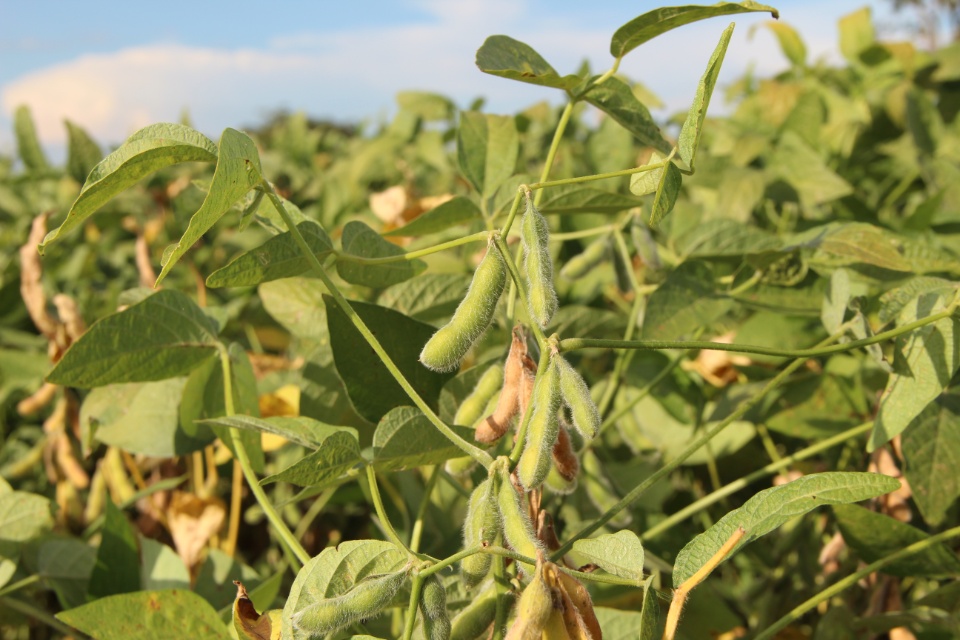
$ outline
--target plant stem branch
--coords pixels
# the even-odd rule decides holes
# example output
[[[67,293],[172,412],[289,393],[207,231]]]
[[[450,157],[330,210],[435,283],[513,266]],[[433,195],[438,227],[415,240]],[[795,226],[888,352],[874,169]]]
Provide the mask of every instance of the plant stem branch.
[[[456,446],[483,466],[487,467],[494,461],[485,451],[469,443],[458,435],[443,422],[423,399],[401,372],[375,336],[362,320],[328,275],[290,217],[282,202],[268,182],[264,179],[260,185],[269,198],[295,240],[302,253],[337,304],[381,360],[393,377],[413,402],[436,428]]]
[[[367,465],[365,469],[372,500],[375,510],[388,539],[396,546],[410,555],[415,555],[413,551],[405,545],[393,527],[386,513],[382,499],[378,487],[375,471],[373,465]]]
[[[229,432],[236,458],[251,490],[283,544],[290,550],[302,566],[310,560],[310,556],[300,544],[286,525],[266,495],[258,481],[250,460],[243,443],[239,429],[231,427]],[[228,350],[221,343],[219,347],[221,367],[223,371],[225,412],[228,417],[235,415],[235,410],[233,400],[231,364]],[[300,566],[294,569],[299,570]]]
[[[562,112],[549,149],[540,177],[539,182],[542,183],[546,181],[556,157],[557,152],[564,133],[572,114],[576,101],[571,99],[567,104]],[[543,191],[539,190],[533,203],[538,207],[542,199]]]
[[[860,569],[820,592],[792,610],[779,620],[756,636],[756,640],[771,640],[780,631],[809,611],[871,574],[882,569],[890,564],[920,552],[941,542],[960,536],[960,527],[955,527],[909,545]]]
[[[414,524],[411,533],[410,547],[411,551],[415,553],[419,551],[425,515],[430,503],[430,499],[439,477],[442,465],[436,465],[432,470],[425,485],[423,498],[420,503]]]
[[[0,599],[0,604],[37,620],[66,636],[80,640],[90,638],[85,634],[81,633],[68,625],[62,622],[47,612],[27,602],[14,598],[4,597]]]
[[[403,640],[411,640],[414,631],[417,614],[417,609],[422,589],[424,578],[423,574],[419,574],[413,579],[408,607],[404,623]]]

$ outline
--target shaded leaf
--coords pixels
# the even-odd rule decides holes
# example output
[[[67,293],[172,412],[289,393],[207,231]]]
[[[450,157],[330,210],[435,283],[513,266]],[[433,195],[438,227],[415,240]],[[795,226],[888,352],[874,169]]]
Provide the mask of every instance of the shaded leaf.
[[[746,533],[739,543],[732,549],[728,557],[750,542],[774,530],[794,517],[802,515],[823,504],[840,504],[857,502],[882,495],[898,488],[901,484],[895,479],[881,474],[849,472],[828,472],[805,476],[783,485],[769,488],[756,494],[740,507],[728,513],[704,533],[697,536],[680,551],[674,564],[673,583],[676,588],[704,565],[723,545],[738,527],[743,527]]]
[[[61,538],[57,537],[43,540],[38,548],[36,556],[36,574],[43,580],[45,584],[54,590],[63,608],[77,607],[87,602],[87,590],[91,574],[96,563],[97,550],[82,540],[71,538]]]
[[[468,111],[461,112],[459,126],[457,130],[457,156],[460,169],[463,175],[484,198],[492,196],[505,180],[511,177],[515,171],[519,148],[519,137],[517,132],[515,118],[511,116],[501,116]]]
[[[548,62],[528,45],[505,35],[495,35],[487,38],[476,54],[476,65],[482,72],[527,83],[567,90],[571,90],[581,82],[581,78],[574,75],[560,76]]]
[[[929,538],[924,532],[896,519],[864,508],[851,505],[839,505],[833,507],[838,526],[847,544],[867,563],[872,563],[905,547]],[[885,566],[883,572],[904,577],[912,576],[943,577],[960,575],[960,558],[948,547],[941,543]]]
[[[102,536],[95,563],[90,578],[88,593],[91,600],[102,598],[112,595],[137,591],[141,588],[140,565],[140,558],[136,535],[125,514],[108,498],[105,505],[105,519],[101,531]]]
[[[152,125],[138,131],[131,136],[118,148],[102,160],[88,175],[79,196],[72,206],[65,221],[47,235],[40,247],[42,251],[45,246],[78,226],[115,196],[135,184],[148,175],[162,168],[182,162],[216,162],[218,153],[216,146],[202,134],[184,125],[164,123]]]
[[[642,331],[643,339],[678,339],[702,327],[708,327],[711,323],[730,309],[733,301],[712,288],[713,273],[707,265],[701,262],[685,262],[668,275],[667,279],[652,293],[648,301]]]
[[[421,321],[431,321],[450,316],[462,300],[472,278],[464,274],[426,273],[416,278],[393,286],[383,291],[378,300],[381,306],[388,307]]]
[[[679,135],[677,144],[679,156],[687,165],[691,171],[695,171],[695,160],[704,121],[721,66],[735,26],[731,23],[724,31],[716,48],[710,58],[707,68],[699,82],[694,99]]]
[[[577,185],[569,185],[554,188],[547,190],[539,207],[540,212],[544,214],[606,213],[615,213],[641,205],[641,201],[630,196]]]
[[[154,640],[168,637],[173,633],[192,640],[226,640],[230,637],[225,626],[214,609],[200,596],[188,590],[165,590],[161,591],[142,591],[105,597],[83,606],[56,614],[57,618],[69,625],[100,640]]]
[[[616,58],[620,58],[639,46],[655,37],[678,27],[712,17],[751,12],[770,12],[775,19],[780,16],[775,8],[747,0],[738,3],[730,2],[721,2],[711,6],[693,5],[666,7],[654,10],[633,19],[617,29],[611,40],[610,53]]]
[[[847,196],[853,192],[852,187],[840,176],[826,165],[821,157],[795,131],[789,130],[784,132],[770,161],[770,172],[784,180],[797,191],[801,203],[805,206],[813,206]]]
[[[165,250],[161,261],[162,269],[155,283],[159,285],[179,259],[241,198],[262,181],[259,155],[255,144],[246,134],[228,127],[222,134],[219,144],[219,155],[209,191],[200,208],[191,217],[186,230],[176,245],[172,245]]]
[[[377,423],[391,408],[410,404],[409,398],[387,368],[331,297],[324,296],[329,331],[334,360],[351,402],[359,414],[371,422]],[[351,302],[352,307],[378,340],[399,370],[431,408],[436,408],[442,386],[454,374],[433,372],[419,362],[420,351],[435,331],[432,326],[419,322],[393,310],[366,303]]]
[[[323,442],[333,431],[342,430],[355,431],[342,427],[332,426],[305,416],[287,417],[272,417],[264,419],[246,415],[216,417],[203,422],[263,433],[268,433],[281,436],[299,445],[313,449],[319,448]]]
[[[105,317],[93,324],[68,350],[47,377],[48,381],[58,384],[86,388],[115,383],[152,381],[175,377],[185,374],[216,353],[217,343],[214,324],[188,297],[174,290],[162,290],[120,312]]]
[[[148,591],[166,589],[189,589],[191,583],[189,571],[183,561],[171,547],[150,538],[141,538],[141,553],[142,559],[141,570],[142,590]]]
[[[592,538],[578,540],[573,546],[573,551],[585,556],[602,569],[614,575],[639,582],[643,579],[643,571],[644,551],[641,541],[634,532],[624,530],[613,534],[605,534]]]
[[[405,225],[383,234],[387,236],[416,237],[435,233],[452,227],[482,219],[481,211],[473,201],[463,196],[456,196],[415,218]]]
[[[80,183],[84,183],[91,170],[100,162],[103,157],[102,151],[96,143],[83,128],[69,120],[64,120],[68,135],[68,155],[66,167],[67,173]]]
[[[50,167],[40,145],[36,132],[34,122],[29,107],[22,105],[14,111],[14,131],[16,139],[18,155],[28,171],[42,171]]]
[[[602,110],[632,134],[643,144],[668,154],[672,146],[664,139],[646,106],[638,100],[629,86],[615,77],[611,77],[601,84],[593,86],[585,96],[586,101]]]
[[[357,434],[354,429],[342,427],[332,427],[318,423],[319,427],[314,427],[312,437],[318,441],[317,450],[284,469],[261,480],[262,485],[280,481],[288,482],[303,487],[323,486],[339,477],[362,460]]]
[[[395,470],[439,463],[449,459],[463,456],[463,452],[449,440],[415,407],[403,406],[394,409],[387,413],[379,423],[373,439],[373,462],[378,470]],[[457,426],[450,427],[469,442],[473,437],[473,429]]]
[[[297,276],[309,272],[313,267],[303,255],[297,243],[290,232],[284,232],[268,240],[259,247],[242,253],[227,265],[213,272],[207,277],[206,284],[212,288],[240,286],[251,286],[270,281]],[[312,221],[307,220],[296,225],[313,253],[321,260],[334,250],[329,237],[320,225]]]
[[[960,476],[956,473],[960,465],[960,397],[953,392],[942,395],[924,409],[911,423],[904,433],[901,443],[902,451],[905,462],[904,474],[911,487],[913,497],[925,520],[934,527],[943,523],[948,510],[960,495]]]
[[[17,543],[23,543],[53,526],[51,501],[40,495],[17,491],[0,493],[0,542]]]
[[[382,264],[367,264],[351,260],[345,256],[339,256],[336,264],[339,275],[349,283],[376,288],[383,288],[412,278],[427,266],[420,260],[398,260]],[[342,250],[344,254],[364,259],[390,258],[404,255],[404,250],[384,239],[367,225],[359,221],[350,221],[344,226],[341,238]]]

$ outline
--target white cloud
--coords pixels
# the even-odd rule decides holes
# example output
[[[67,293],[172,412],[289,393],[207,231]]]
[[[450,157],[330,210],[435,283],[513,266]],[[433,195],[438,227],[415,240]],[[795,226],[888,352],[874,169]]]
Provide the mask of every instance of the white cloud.
[[[61,120],[67,117],[88,129],[98,141],[116,143],[137,128],[151,122],[176,120],[183,108],[188,108],[197,127],[215,136],[222,127],[252,125],[277,108],[303,110],[312,115],[353,122],[392,109],[394,93],[404,89],[428,90],[449,95],[463,106],[477,96],[486,96],[491,111],[509,112],[542,99],[560,100],[558,92],[482,75],[474,65],[474,53],[487,35],[504,32],[529,43],[563,73],[572,72],[585,56],[598,72],[612,63],[608,51],[611,29],[584,29],[572,19],[534,17],[523,2],[503,0],[475,0],[453,3],[442,0],[415,0],[430,18],[417,23],[327,32],[301,32],[275,38],[263,49],[213,49],[174,44],[150,44],[104,54],[88,55],[36,71],[0,87],[0,126],[8,127],[13,109],[23,103],[30,105],[43,143],[62,146],[66,137]],[[661,94],[670,109],[684,109],[726,22],[716,19],[680,29],[653,41],[627,57],[620,70]],[[763,21],[763,16],[737,16],[738,25],[720,80],[721,86],[742,74],[751,63],[761,75],[787,66],[772,35],[765,31],[747,41],[748,26]],[[806,4],[782,17],[802,30],[813,58],[835,47],[835,25],[825,30],[823,1]]]

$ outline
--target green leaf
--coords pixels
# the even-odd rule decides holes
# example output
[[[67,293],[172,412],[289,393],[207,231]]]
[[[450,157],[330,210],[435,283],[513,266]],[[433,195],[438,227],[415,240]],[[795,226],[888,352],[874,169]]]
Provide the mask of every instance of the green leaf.
[[[281,436],[296,444],[313,449],[318,449],[331,432],[347,429],[354,432],[353,429],[328,425],[315,419],[303,416],[291,417],[272,417],[264,419],[246,415],[236,415],[208,419],[202,422],[263,433],[268,433]]]
[[[943,392],[960,365],[960,356],[957,352],[957,341],[958,319],[949,317],[897,337],[894,343],[894,356],[893,369],[881,398],[879,408],[867,450],[873,451],[904,431],[926,406]],[[944,297],[934,292],[921,295],[903,309],[896,323],[900,326],[942,311],[946,305]]]
[[[199,450],[212,442],[215,436],[212,431],[183,430],[180,425],[180,405],[186,378],[172,378],[167,380],[145,383],[114,384],[96,388],[85,399],[81,407],[80,420],[82,431],[108,446],[115,446],[132,453],[161,458],[177,456]]]
[[[615,77],[611,77],[601,84],[593,86],[585,96],[586,101],[605,112],[637,138],[643,145],[651,147],[664,153],[669,153],[671,146],[663,137],[646,106],[638,100],[629,86]]]
[[[142,589],[147,591],[165,589],[189,589],[191,581],[189,572],[183,561],[174,549],[158,541],[148,538],[141,538],[141,550],[142,560],[141,569]]]
[[[866,264],[894,271],[908,272],[913,270],[910,263],[903,255],[900,240],[891,233],[869,223],[848,223],[832,225],[825,231],[817,249],[811,259],[811,263],[833,267]]]
[[[708,63],[707,68],[699,82],[693,102],[680,132],[677,145],[680,158],[684,161],[691,171],[695,171],[695,161],[704,122],[712,95],[735,25],[731,23],[724,31]]]
[[[418,320],[426,322],[448,317],[452,314],[463,298],[469,286],[471,277],[463,274],[427,273],[416,278],[393,286],[383,291],[378,299],[378,304],[393,309]]]
[[[768,21],[763,24],[770,29],[776,37],[784,54],[794,67],[802,67],[805,65],[807,54],[806,46],[799,34],[795,29],[786,23],[775,21]]]
[[[833,506],[838,526],[846,543],[867,563],[872,563],[905,547],[928,538],[922,531],[888,516],[860,507],[849,505]],[[947,577],[960,575],[960,558],[948,547],[941,543],[888,565],[881,570],[889,574],[904,577],[916,576],[933,577]]]
[[[68,134],[68,156],[66,168],[67,173],[80,183],[83,184],[91,171],[101,160],[103,156],[101,149],[85,130],[69,120],[65,120],[65,124]]]
[[[206,280],[207,286],[213,288],[256,285],[265,282],[297,276],[308,272],[313,268],[301,251],[289,230],[271,238],[257,248],[245,252],[237,257],[227,265],[211,273]],[[298,224],[297,227],[313,253],[321,260],[334,250],[330,238],[321,226],[315,222],[307,220]]]
[[[501,77],[537,85],[551,87],[569,91],[581,83],[581,78],[575,75],[560,76],[550,64],[528,45],[505,35],[495,35],[487,38],[476,54],[476,66],[483,72]]]
[[[33,538],[53,526],[51,501],[44,497],[36,494],[17,491],[0,493],[0,543],[23,543]]]
[[[592,538],[578,540],[573,546],[573,551],[582,555],[608,573],[627,579],[636,581],[638,585],[643,578],[644,549],[641,542],[637,535],[630,531],[625,530],[612,534],[605,534]]]
[[[576,185],[566,185],[547,190],[539,207],[541,213],[548,214],[602,213],[607,214],[620,212],[640,205],[641,201],[634,197],[593,188]]]
[[[794,131],[788,130],[783,133],[769,164],[771,174],[784,180],[797,191],[801,204],[810,207],[844,197],[853,193],[852,187],[840,176],[826,165],[818,153],[813,149]]]
[[[294,614],[324,599],[337,597],[348,591],[355,583],[369,576],[396,572],[404,568],[408,560],[407,555],[393,544],[385,541],[369,540],[355,540],[342,543],[335,547],[328,547],[306,564],[298,573],[283,609],[282,628],[283,637],[293,640],[309,640],[309,633],[294,629],[291,619]]]
[[[750,12],[770,12],[775,19],[780,16],[775,8],[747,0],[738,3],[730,2],[721,2],[711,6],[693,5],[666,7],[651,11],[640,16],[621,26],[613,35],[610,48],[611,55],[617,58],[621,58],[632,50],[657,36],[679,27],[708,18]]]
[[[463,456],[463,452],[442,434],[423,414],[419,409],[407,405],[393,409],[385,415],[378,425],[373,440],[373,462],[378,470],[384,471],[409,468],[440,463],[449,459]],[[469,441],[473,439],[473,429],[456,426],[451,426],[461,437]]]
[[[107,497],[105,507],[105,519],[101,531],[101,542],[97,553],[96,562],[91,575],[88,590],[89,599],[93,600],[112,595],[137,591],[141,588],[140,565],[140,557],[136,535],[125,514]]]
[[[457,196],[424,213],[403,226],[383,234],[387,236],[416,237],[433,234],[462,224],[482,220],[482,213],[476,204],[471,200],[462,196]]]
[[[187,228],[178,243],[167,248],[161,261],[162,267],[155,286],[160,284],[179,259],[239,200],[249,191],[260,183],[262,179],[259,155],[255,144],[246,134],[228,127],[221,135],[217,165],[207,194],[201,206],[191,217]]]
[[[250,591],[254,591],[262,583],[262,579],[254,569],[221,551],[217,549],[209,549],[195,581],[194,592],[202,597],[216,609],[222,609],[229,606],[234,602],[237,590],[232,581],[236,580],[241,581]]]
[[[448,120],[452,118],[455,110],[455,105],[449,98],[433,93],[417,91],[402,91],[396,94],[397,105],[402,109],[416,114],[427,121]]]
[[[316,279],[292,278],[262,284],[258,288],[258,293],[267,312],[291,334],[299,338],[314,341],[320,341],[329,346],[325,307],[323,301],[324,285]]]
[[[114,383],[155,381],[184,375],[216,353],[217,340],[213,323],[186,295],[173,290],[162,290],[120,312],[105,317],[93,324],[68,350],[47,377],[49,382],[74,387],[87,388]]]
[[[713,272],[704,262],[685,262],[667,276],[666,280],[651,295],[648,301],[642,331],[643,339],[678,339],[702,327],[709,327],[711,323],[732,308],[732,301],[712,288]]]
[[[488,198],[494,195],[501,184],[514,174],[519,150],[519,137],[517,132],[515,118],[511,116],[501,116],[468,111],[460,113],[460,122],[457,131],[457,156],[460,169],[463,175],[483,198]]]
[[[658,608],[656,590],[648,584],[644,590],[642,609],[640,612],[599,606],[594,609],[602,630],[604,640],[653,640],[660,637],[657,619]]]
[[[374,288],[383,288],[410,279],[425,269],[426,265],[422,260],[398,260],[382,264],[366,264],[350,260],[348,256],[353,256],[365,259],[373,259],[403,256],[405,252],[398,246],[384,239],[365,223],[355,220],[349,222],[344,226],[341,237],[342,251],[347,256],[339,256],[336,264],[339,275],[347,282]]]
[[[947,393],[940,396],[913,420],[904,433],[901,444],[905,465],[904,474],[911,487],[914,499],[926,522],[934,526],[942,524],[950,507],[960,496],[960,476],[955,472],[960,466],[960,395]]]
[[[720,219],[707,220],[697,225],[676,239],[676,249],[681,256],[708,258],[741,256],[776,251],[782,247],[782,241],[776,236],[759,228],[721,217]]]
[[[164,123],[152,125],[138,131],[131,136],[118,148],[106,157],[90,172],[78,197],[61,226],[47,235],[40,247],[42,253],[46,245],[82,224],[85,220],[118,194],[137,183],[146,176],[162,168],[182,162],[217,162],[217,148],[211,141],[198,132],[184,125]]]
[[[61,605],[68,609],[87,603],[87,590],[91,574],[96,563],[97,550],[82,540],[75,538],[52,537],[42,541],[36,553],[36,573],[48,587],[54,590]]]
[[[876,41],[871,12],[868,6],[841,17],[838,23],[840,49],[844,57],[850,62],[856,64],[860,63],[860,54],[870,48]]]
[[[641,612],[640,624],[638,640],[654,640],[659,629],[658,624],[659,605],[657,597],[657,592],[653,585],[654,576],[652,575],[646,579],[644,586],[644,594]]]
[[[193,640],[228,640],[230,635],[217,613],[202,597],[188,590],[164,590],[160,591],[142,591],[105,597],[78,608],[56,614],[59,620],[99,640],[156,640],[176,635]]]
[[[387,368],[331,297],[323,296],[327,312],[327,320],[334,360],[351,402],[359,415],[376,424],[390,409],[410,404],[410,399],[393,377]],[[431,408],[436,409],[442,385],[455,374],[433,372],[418,361],[423,346],[436,330],[432,326],[419,322],[391,309],[354,301],[350,304],[364,323],[374,334],[399,370]]]
[[[357,432],[353,429],[344,427],[333,427],[316,422],[312,432],[312,438],[317,441],[317,450],[281,471],[261,480],[261,485],[279,481],[289,482],[302,487],[321,487],[334,480],[363,460],[361,456]]]
[[[858,413],[857,408],[851,401],[851,389],[835,376],[826,373],[822,375],[791,382],[784,386],[782,392],[776,399],[772,407],[772,415],[766,419],[766,426],[773,431],[797,438],[819,439],[829,437],[863,422],[863,417]]]
[[[33,119],[29,107],[21,104],[14,113],[14,132],[16,137],[18,154],[28,171],[42,171],[48,169],[49,165],[45,157],[37,136]]]
[[[850,275],[846,269],[836,269],[831,275],[824,298],[821,314],[821,322],[830,335],[839,331],[844,319],[851,296]]]
[[[837,472],[807,475],[783,485],[769,488],[756,494],[740,507],[728,513],[705,532],[697,536],[683,548],[676,558],[673,575],[674,587],[678,586],[691,576],[714,555],[741,525],[747,532],[727,557],[750,542],[774,530],[795,517],[802,515],[823,504],[840,504],[857,502],[879,496],[899,488],[900,484],[896,479],[877,473]]]

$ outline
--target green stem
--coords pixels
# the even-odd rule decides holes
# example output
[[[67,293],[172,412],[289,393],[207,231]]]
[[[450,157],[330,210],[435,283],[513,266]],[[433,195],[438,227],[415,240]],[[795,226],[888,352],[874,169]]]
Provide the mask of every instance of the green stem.
[[[517,267],[502,236],[503,235],[494,235],[494,241],[495,245],[500,252],[514,283],[516,291],[525,309],[530,309],[527,299],[525,288]],[[530,326],[538,343],[543,350],[547,342],[547,338],[537,322],[531,322]]]
[[[820,592],[792,610],[775,623],[756,636],[756,640],[769,640],[775,637],[777,633],[809,611],[843,591],[873,573],[893,563],[925,550],[943,541],[960,536],[960,527],[955,527],[920,541],[914,543],[876,561],[842,579]]]
[[[612,232],[617,230],[622,226],[619,222],[613,224],[603,225],[588,229],[577,231],[558,233],[550,233],[549,242],[560,242],[570,240],[581,239]]]
[[[504,238],[508,235],[517,214],[518,213],[521,200],[525,191],[522,184],[518,189],[514,200],[506,221],[501,229],[501,234]]]
[[[313,522],[336,492],[340,485],[326,488],[312,503],[305,514],[301,518],[294,531],[294,535],[299,541],[306,534]]]
[[[656,170],[664,167],[668,164],[669,160],[665,160],[660,162],[644,165],[627,169],[604,173],[547,181],[542,181],[528,185],[529,190],[541,190],[553,187],[577,184],[607,179],[622,177]]]
[[[419,551],[425,515],[430,502],[430,498],[433,491],[439,478],[442,465],[436,465],[427,480],[424,490],[424,494],[418,509],[415,522],[412,528],[410,546],[411,551],[415,553]]]
[[[561,141],[566,128],[572,115],[573,109],[576,101],[572,99],[565,107],[561,115],[551,143],[545,163],[540,176],[539,182],[544,183],[547,179],[555,159]],[[543,191],[539,190],[533,203],[538,207],[542,199]]]
[[[40,575],[35,574],[9,584],[0,589],[0,597],[2,597],[35,583],[40,580]]]
[[[466,549],[433,564],[426,568],[421,570],[419,576],[426,577],[438,572],[468,557],[482,552],[485,547],[482,544]]]
[[[231,426],[229,433],[235,455],[248,485],[280,539],[294,555],[301,565],[305,565],[310,559],[309,555],[286,525],[266,495],[257,478],[241,437],[239,429]],[[227,348],[220,343],[219,347],[220,359],[223,375],[225,412],[227,417],[235,416],[235,409],[233,401],[232,376],[230,357]],[[294,567],[296,572],[302,567]]]
[[[558,565],[559,570],[567,574],[582,580],[608,584],[637,587],[642,585],[642,580],[633,580],[606,573],[586,572],[570,569],[562,565]],[[495,546],[482,547],[480,552],[512,559],[519,562],[532,566],[536,566],[536,560],[518,553],[513,550]]]
[[[413,551],[406,546],[400,538],[393,527],[386,513],[377,482],[375,470],[372,465],[366,465],[366,475],[368,482],[372,500],[375,510],[388,539],[396,546],[410,555],[415,555]]]
[[[413,402],[436,428],[456,446],[483,466],[488,467],[493,461],[489,454],[463,439],[441,420],[413,387],[396,365],[372,332],[362,320],[328,275],[290,217],[283,204],[269,183],[265,179],[261,185],[298,245],[302,253],[337,304],[381,360],[393,377]]]
[[[497,592],[493,634],[491,640],[503,640],[510,604],[509,597],[510,591],[506,568],[506,563],[503,557],[493,557],[494,587]]]
[[[677,468],[688,458],[728,426],[742,417],[771,391],[787,380],[791,374],[804,364],[807,358],[803,357],[794,360],[766,384],[763,389],[750,399],[743,402],[726,418],[705,432],[668,463],[655,472],[631,491],[596,520],[576,533],[551,555],[552,558],[560,558],[570,550],[575,541],[589,535],[603,526],[619,513],[641,497],[648,489]],[[820,345],[827,345],[843,336],[846,327],[823,341]]]
[[[414,631],[417,615],[417,609],[424,580],[424,576],[420,574],[413,579],[408,607],[406,615],[402,640],[411,640]]]
[[[812,358],[842,352],[885,341],[924,326],[952,316],[955,310],[951,307],[946,310],[870,337],[831,346],[802,349],[780,349],[755,345],[729,344],[705,341],[667,341],[649,340],[627,341],[603,339],[575,338],[561,340],[559,346],[561,351],[594,348],[651,350],[678,349],[699,349],[725,351],[791,358]]]
[[[368,265],[378,265],[411,260],[472,242],[485,241],[489,235],[485,230],[453,240],[432,246],[398,255],[375,258],[368,258],[337,251],[335,258],[339,261],[345,261]]]
[[[641,536],[641,540],[648,540],[653,538],[700,511],[742,489],[758,479],[771,475],[785,468],[798,461],[806,459],[864,433],[872,428],[874,422],[867,422],[805,448],[790,456],[784,457],[753,472],[703,497],[648,529]]]
[[[27,602],[14,598],[0,598],[0,605],[5,606],[37,620],[56,630],[65,636],[81,640],[85,640],[90,637],[84,634],[62,622],[47,612]]]

